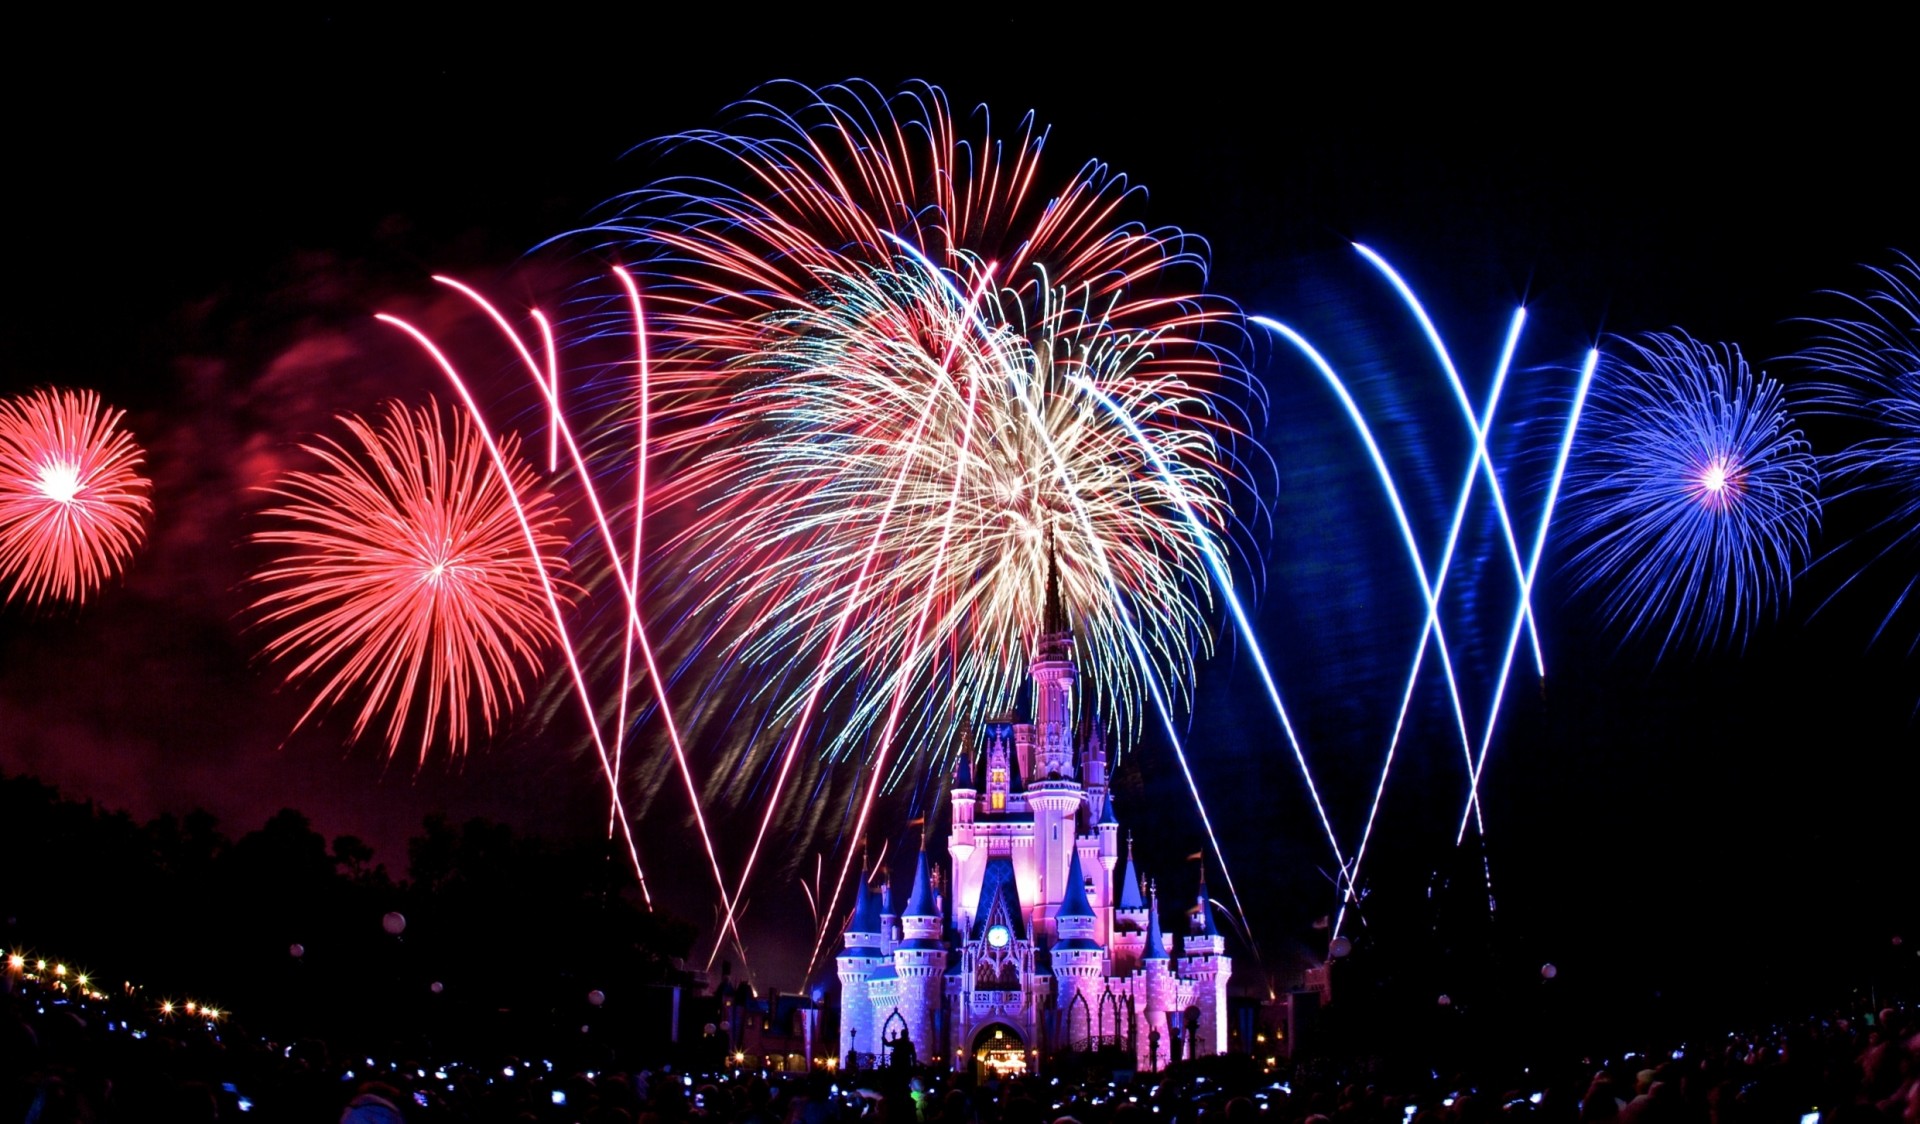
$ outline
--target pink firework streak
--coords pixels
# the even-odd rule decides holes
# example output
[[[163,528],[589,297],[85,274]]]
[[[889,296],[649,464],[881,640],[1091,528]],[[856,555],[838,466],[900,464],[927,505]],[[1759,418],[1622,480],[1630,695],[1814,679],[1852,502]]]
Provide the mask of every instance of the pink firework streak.
[[[394,402],[377,423],[345,415],[346,438],[302,446],[322,468],[285,473],[266,489],[278,501],[262,514],[273,526],[252,536],[276,555],[252,576],[262,591],[253,604],[262,625],[273,631],[264,651],[286,664],[290,682],[318,682],[302,723],[318,712],[358,697],[353,737],[380,725],[390,754],[412,739],[423,763],[437,743],[458,754],[472,738],[471,716],[477,711],[488,733],[525,693],[521,682],[558,638],[546,604],[548,574],[565,572],[563,519],[509,438],[497,472],[484,435],[463,415],[447,420],[437,405],[413,410]],[[523,511],[534,551],[520,525]]]
[[[91,391],[44,389],[0,402],[0,573],[9,583],[7,599],[21,598],[29,603],[81,602],[123,568],[143,541],[145,519],[151,511],[150,482],[136,471],[145,459],[142,451],[120,424],[123,412],[104,408],[99,396]]]
[[[644,895],[647,886],[620,793],[621,761],[630,706],[632,657],[638,647],[692,805],[693,816],[722,902],[731,917],[732,908],[693,777],[637,597],[645,506],[648,376],[644,311],[638,287],[626,272],[615,267],[631,308],[638,351],[637,375],[634,392],[639,404],[638,456],[640,461],[632,516],[635,524],[631,557],[624,558],[611,522],[610,506],[602,500],[559,402],[559,360],[549,320],[536,309],[531,315],[542,339],[544,362],[537,358],[525,338],[499,309],[473,288],[447,277],[435,278],[470,299],[500,330],[527,370],[531,383],[544,396],[553,427],[549,440],[550,459],[557,467],[564,446],[567,463],[577,476],[601,546],[609,558],[625,611],[622,668],[610,733],[601,729],[606,717],[582,666],[560,602],[548,589],[547,608],[564,657],[572,692],[584,712],[610,795],[610,828],[622,831]],[[383,314],[381,319],[402,329],[426,350],[445,374],[473,421],[484,432],[483,413],[456,368],[424,332],[403,321]],[[530,543],[534,535],[523,519],[523,537]]]

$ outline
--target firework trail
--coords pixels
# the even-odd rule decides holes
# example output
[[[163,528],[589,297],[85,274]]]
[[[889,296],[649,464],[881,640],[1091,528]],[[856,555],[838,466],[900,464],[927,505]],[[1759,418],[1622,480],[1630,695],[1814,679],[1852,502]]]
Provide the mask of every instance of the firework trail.
[[[1597,593],[1605,619],[1630,635],[1657,636],[1659,657],[1679,648],[1741,644],[1757,622],[1785,602],[1795,573],[1807,560],[1811,534],[1819,520],[1816,457],[1789,416],[1780,382],[1752,372],[1737,347],[1704,344],[1680,333],[1654,333],[1620,341],[1621,352],[1604,363],[1593,390],[1585,440],[1566,473],[1571,541],[1575,546],[1567,564],[1579,588]]]
[[[44,389],[0,401],[0,574],[8,583],[7,600],[81,602],[124,567],[144,539],[144,520],[151,510],[150,482],[137,473],[145,454],[120,424],[124,412],[107,409],[92,391]]]
[[[1479,787],[1523,627],[1528,618],[1530,598],[1537,579],[1557,503],[1568,472],[1568,464],[1600,361],[1599,349],[1590,349],[1582,366],[1548,486],[1535,536],[1523,570],[1517,604],[1510,623],[1506,644],[1481,740],[1469,777],[1469,792],[1456,834],[1456,845],[1464,839],[1471,813],[1477,812]],[[1488,877],[1489,909],[1492,905],[1490,872]]]
[[[1338,935],[1348,907],[1357,897],[1359,879],[1430,645],[1437,653],[1469,784],[1463,824],[1479,818],[1478,782],[1497,724],[1521,631],[1533,632],[1531,601],[1534,578],[1559,491],[1566,450],[1579,426],[1584,395],[1596,357],[1590,354],[1563,429],[1562,452],[1549,481],[1531,552],[1523,556],[1505,500],[1500,474],[1488,450],[1497,412],[1526,319],[1524,309],[1515,310],[1493,373],[1484,406],[1477,412],[1441,335],[1411,287],[1385,259],[1367,247],[1356,243],[1354,249],[1388,280],[1418,324],[1451,391],[1472,443],[1437,561],[1429,570],[1425,549],[1392,470],[1364,412],[1328,359],[1294,328],[1264,316],[1253,316],[1251,321],[1293,346],[1332,390],[1365,449],[1391,511],[1426,609],[1372,799],[1349,862],[1343,860],[1338,881],[1342,902],[1331,932]],[[1482,719],[1476,745],[1450,643],[1442,621],[1442,608],[1468,512],[1482,479],[1515,580],[1516,600],[1512,634],[1500,669],[1489,685],[1490,700]],[[1535,666],[1545,674],[1537,636],[1532,635]]]
[[[834,761],[869,764],[865,795],[847,807],[857,837],[878,792],[944,766],[961,732],[1011,702],[1036,632],[1051,537],[1092,704],[1124,741],[1137,734],[1148,705],[1190,699],[1196,660],[1210,651],[1210,555],[1227,556],[1236,525],[1226,496],[1245,476],[1232,451],[1245,422],[1237,402],[1259,394],[1210,333],[1236,322],[1235,310],[1189,286],[1205,274],[1195,240],[1128,220],[1138,190],[1096,162],[1057,182],[1041,177],[1042,134],[1029,116],[1004,140],[987,123],[966,138],[939,90],[919,85],[890,100],[866,85],[776,88],[803,103],[747,102],[740,132],[701,131],[672,139],[674,156],[712,161],[713,171],[623,198],[621,212],[588,233],[642,263],[652,304],[654,477],[647,517],[670,532],[650,535],[645,566],[674,629],[677,674],[699,664],[707,681],[690,722],[738,731],[713,772],[716,797],[761,800],[765,814],[738,887],[744,888],[772,821],[785,810],[822,824],[829,800],[782,802],[825,785]],[[631,401],[588,385],[573,398],[617,416]],[[1111,417],[1101,394],[1131,413],[1155,456]],[[597,444],[591,459],[632,471],[631,449]]]
[[[356,739],[378,724],[391,754],[415,739],[422,763],[437,743],[458,755],[472,737],[471,718],[476,711],[486,732],[524,695],[523,676],[539,672],[541,653],[558,639],[547,605],[548,575],[566,572],[562,518],[550,493],[542,490],[511,437],[503,443],[504,472],[496,471],[484,434],[462,413],[447,418],[436,404],[414,410],[394,402],[378,422],[343,415],[344,439],[324,438],[303,447],[322,467],[284,473],[265,489],[277,501],[261,514],[272,526],[251,536],[275,555],[253,574],[259,623],[271,632],[263,650],[285,665],[289,682],[314,684],[311,703],[298,722],[357,697],[360,701],[351,732]]]
[[[1849,303],[1845,314],[1816,322],[1817,340],[1798,357],[1821,375],[1812,386],[1804,408],[1845,419],[1866,434],[1845,450],[1824,459],[1825,475],[1835,486],[1832,499],[1855,495],[1880,501],[1890,509],[1847,547],[1858,546],[1869,554],[1827,599],[1831,602],[1871,568],[1901,566],[1920,540],[1920,388],[1920,266],[1904,254],[1890,267],[1868,267],[1876,285],[1863,297],[1833,294]],[[1909,561],[1904,567],[1908,574],[1873,632],[1875,642],[1893,625],[1920,584]],[[1822,562],[1858,556],[1845,547],[1822,558]],[[1908,651],[1920,646],[1918,635]]]
[[[549,319],[536,309],[530,312],[543,346],[545,362],[536,359],[523,334],[481,293],[454,279],[436,276],[435,280],[461,293],[493,322],[523,364],[532,384],[542,394],[552,426],[549,442],[550,460],[557,468],[562,444],[588,509],[624,609],[621,670],[611,736],[601,730],[603,709],[588,681],[561,602],[545,567],[538,567],[546,607],[558,637],[573,696],[582,709],[609,792],[609,835],[621,832],[643,896],[651,907],[651,898],[622,795],[621,761],[632,689],[633,653],[639,648],[675,759],[693,804],[692,815],[730,923],[733,910],[655,652],[636,591],[644,520],[650,375],[643,303],[637,286],[626,270],[614,267],[629,304],[638,361],[631,394],[639,400],[636,484],[632,554],[624,561],[612,522],[619,510],[603,500],[561,405],[559,353]],[[382,314],[379,318],[409,334],[429,355],[448,380],[484,441],[498,477],[514,477],[506,452],[486,434],[484,414],[458,369],[428,335],[405,321]],[[538,559],[537,537],[525,511],[516,505],[516,516],[529,557]],[[746,953],[736,927],[722,925],[721,941],[731,933],[745,962]]]

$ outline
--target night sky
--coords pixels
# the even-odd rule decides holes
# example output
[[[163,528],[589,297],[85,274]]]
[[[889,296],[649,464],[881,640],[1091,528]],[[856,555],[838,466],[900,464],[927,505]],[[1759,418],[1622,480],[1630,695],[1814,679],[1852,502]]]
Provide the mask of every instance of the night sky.
[[[1350,363],[1431,523],[1444,515],[1462,436],[1411,322],[1346,244],[1362,240],[1390,257],[1422,292],[1478,395],[1516,301],[1533,314],[1517,369],[1536,415],[1603,334],[1681,326],[1785,375],[1827,288],[1862,288],[1860,264],[1920,250],[1910,93],[1892,82],[1904,68],[1840,30],[1690,44],[1625,27],[1491,50],[1472,28],[1299,25],[1117,27],[1009,18],[869,29],[741,27],[737,10],[718,31],[688,16],[547,27],[317,13],[102,28],[78,21],[17,29],[6,70],[10,292],[0,319],[0,392],[47,384],[94,387],[127,411],[155,482],[153,530],[127,577],[80,610],[0,609],[0,766],[142,816],[204,804],[237,834],[284,805],[303,809],[323,833],[365,836],[393,870],[424,814],[488,815],[549,836],[604,831],[601,789],[571,730],[516,728],[457,763],[391,761],[332,721],[287,737],[301,705],[255,657],[241,585],[257,488],[337,412],[426,394],[432,374],[374,312],[451,322],[430,273],[453,272],[505,298],[552,302],[603,262],[530,249],[656,173],[642,141],[720,122],[726,105],[770,78],[936,82],[959,109],[986,101],[1003,129],[1029,108],[1052,127],[1047,168],[1058,177],[1097,157],[1149,187],[1148,218],[1205,236],[1212,248],[1211,290],[1295,325]],[[1906,630],[1870,647],[1874,611],[1912,574],[1912,557],[1815,615],[1835,579],[1815,569],[1789,608],[1739,652],[1655,659],[1600,626],[1593,606],[1550,573],[1538,595],[1549,677],[1517,676],[1490,772],[1488,845],[1507,957],[1635,995],[1687,990],[1707,1003],[1781,990],[1810,998],[1866,983],[1903,927],[1915,947],[1912,818],[1920,680]],[[1420,621],[1418,596],[1359,450],[1319,384],[1262,341],[1246,357],[1271,397],[1260,437],[1276,468],[1251,540],[1262,553],[1258,625],[1345,836],[1361,815]],[[1329,857],[1244,653],[1228,642],[1202,674],[1188,743],[1255,929],[1276,964],[1306,945],[1330,902]],[[1376,841],[1377,941],[1415,940],[1431,875],[1449,869],[1463,778],[1436,696],[1425,696]],[[1201,831],[1161,742],[1147,737],[1120,805],[1168,886],[1187,886]],[[766,982],[791,986],[804,952],[777,934],[800,897],[770,871],[748,928]],[[672,908],[706,922],[710,885],[667,864],[659,877]],[[664,801],[644,833],[660,854],[685,837]],[[1504,620],[1508,596],[1491,579],[1472,621]],[[1865,517],[1831,513],[1821,547],[1844,541]],[[1512,435],[1516,457],[1552,438],[1537,429]]]

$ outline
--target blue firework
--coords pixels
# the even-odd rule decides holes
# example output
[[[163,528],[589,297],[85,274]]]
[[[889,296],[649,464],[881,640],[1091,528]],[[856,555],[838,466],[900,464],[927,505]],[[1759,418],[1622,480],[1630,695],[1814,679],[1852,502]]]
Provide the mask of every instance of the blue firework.
[[[1661,658],[1675,649],[1741,645],[1755,624],[1786,602],[1794,575],[1804,566],[1819,518],[1817,459],[1789,416],[1781,383],[1751,370],[1736,346],[1704,344],[1678,331],[1617,339],[1592,390],[1578,452],[1567,472],[1567,523],[1574,549],[1568,564],[1579,589],[1597,596],[1608,624],[1632,636],[1656,637]]]
[[[1896,621],[1920,584],[1913,562],[1920,540],[1920,265],[1902,253],[1890,268],[1868,267],[1876,286],[1863,297],[1837,294],[1848,303],[1845,315],[1817,321],[1816,342],[1799,356],[1820,373],[1810,385],[1807,409],[1847,419],[1859,437],[1852,446],[1825,458],[1824,471],[1835,486],[1834,497],[1858,495],[1879,505],[1867,529],[1828,556],[1837,564],[1854,563],[1834,595],[1849,589],[1870,569],[1902,566],[1891,586],[1861,583],[1892,592],[1873,635],[1876,640]]]

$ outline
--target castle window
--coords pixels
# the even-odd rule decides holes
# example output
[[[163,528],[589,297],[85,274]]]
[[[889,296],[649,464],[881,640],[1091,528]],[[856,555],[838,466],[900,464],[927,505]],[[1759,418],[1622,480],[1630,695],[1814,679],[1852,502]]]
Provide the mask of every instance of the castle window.
[[[1013,964],[1009,963],[997,966],[993,961],[983,959],[979,964],[976,971],[976,989],[995,991],[1019,990],[1018,976]]]

